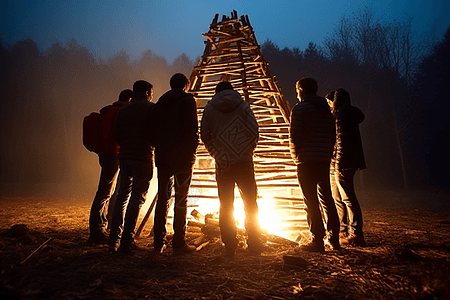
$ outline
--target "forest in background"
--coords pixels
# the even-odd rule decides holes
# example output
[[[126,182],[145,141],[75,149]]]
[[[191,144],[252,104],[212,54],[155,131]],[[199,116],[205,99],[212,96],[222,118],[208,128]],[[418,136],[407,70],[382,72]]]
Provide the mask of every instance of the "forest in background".
[[[296,102],[294,82],[305,75],[318,79],[319,95],[323,96],[334,89],[343,88],[349,91],[353,103],[365,113],[367,119],[360,125],[368,169],[358,173],[356,185],[377,188],[403,187],[408,188],[450,187],[446,171],[450,168],[446,153],[450,122],[447,114],[450,104],[444,85],[450,81],[450,28],[442,40],[418,41],[411,29],[411,21],[382,23],[371,11],[363,10],[358,13],[341,19],[323,45],[310,44],[306,49],[280,48],[268,39],[261,44],[261,51],[291,108]],[[97,59],[74,39],[65,45],[56,44],[41,54],[33,40],[27,39],[8,47],[0,43],[0,192],[27,193],[57,193],[93,196],[98,182],[99,170],[97,155],[86,150],[82,143],[82,125],[83,117],[117,100],[120,91],[131,87],[136,80],[143,79],[154,84],[154,98],[158,99],[169,87],[169,78],[178,71],[189,76],[195,63],[183,53],[171,63],[147,49],[138,60],[131,60],[125,51],[107,59]]]

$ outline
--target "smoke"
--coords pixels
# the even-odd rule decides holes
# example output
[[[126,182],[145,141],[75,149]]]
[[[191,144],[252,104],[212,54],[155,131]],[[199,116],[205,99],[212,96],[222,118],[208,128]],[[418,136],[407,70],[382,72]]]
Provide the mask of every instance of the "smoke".
[[[25,194],[58,194],[90,196],[95,194],[100,171],[97,155],[86,150],[82,143],[82,122],[84,117],[93,111],[98,111],[103,107],[116,101],[122,89],[131,89],[134,82],[141,79],[151,82],[154,87],[154,102],[169,88],[169,78],[178,71],[189,77],[194,64],[186,55],[182,54],[169,65],[164,57],[155,55],[148,49],[138,61],[131,61],[124,51],[107,60],[96,60],[90,52],[73,40],[65,45],[55,44],[44,53],[40,53],[34,41],[28,39],[19,42],[7,49],[0,46],[0,81],[1,85],[0,102],[0,180],[2,193]]]
[[[169,80],[172,75],[179,72],[189,77],[195,64],[185,54],[179,55],[170,65],[164,57],[155,55],[150,49],[143,53],[140,59],[132,61],[124,50],[108,60],[95,59],[90,52],[73,40],[64,45],[55,44],[44,53],[40,53],[34,41],[28,39],[18,42],[8,49],[0,45],[0,192],[19,194],[60,194],[92,197],[96,191],[100,170],[97,155],[86,150],[82,143],[82,121],[85,116],[117,100],[120,91],[131,88],[135,80],[147,80],[154,85],[154,102],[169,89]],[[402,176],[397,145],[391,129],[391,114],[388,110],[391,104],[403,98],[403,87],[385,71],[347,63],[335,62],[326,59],[315,45],[311,44],[303,51],[296,49],[280,49],[268,40],[262,46],[262,52],[286,99],[293,106],[297,102],[294,86],[296,80],[303,76],[314,76],[319,82],[319,94],[324,95],[328,92],[339,87],[345,87],[352,96],[352,103],[363,110],[367,117],[360,127],[364,146],[367,169],[359,173],[355,181],[356,186],[402,186]],[[408,176],[418,176],[416,182],[426,181],[426,174],[418,166],[419,156],[407,157]],[[412,104],[408,102],[402,105],[406,116],[411,115],[407,109]]]

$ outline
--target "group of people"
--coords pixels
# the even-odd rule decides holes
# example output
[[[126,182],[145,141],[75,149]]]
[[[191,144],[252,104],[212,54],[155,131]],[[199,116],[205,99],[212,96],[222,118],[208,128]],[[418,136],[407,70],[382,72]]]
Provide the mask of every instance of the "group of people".
[[[89,224],[90,230],[89,243],[108,243],[111,251],[130,253],[137,248],[134,240],[137,220],[141,208],[145,201],[152,178],[155,163],[158,171],[158,197],[155,210],[154,227],[154,246],[156,251],[162,251],[166,232],[166,220],[169,201],[173,187],[175,191],[174,218],[174,234],[172,243],[174,251],[190,252],[196,248],[185,243],[185,233],[187,206],[187,197],[191,179],[196,150],[199,142],[196,102],[192,95],[185,92],[189,82],[184,74],[176,73],[170,80],[171,90],[165,93],[156,104],[152,102],[153,98],[153,85],[145,80],[136,81],[133,86],[133,91],[125,90],[119,95],[120,110],[111,111],[111,117],[106,119],[101,109],[101,136],[113,142],[115,146],[99,154],[101,173],[97,192],[92,205]],[[110,201],[116,189],[117,193],[114,203]],[[113,208],[108,218],[108,204]],[[107,233],[108,226],[111,231]]]
[[[187,244],[185,239],[188,195],[199,139],[196,101],[188,91],[189,81],[185,75],[177,72],[170,80],[170,90],[153,103],[153,87],[149,82],[141,80],[134,83],[133,90],[125,90],[120,93],[118,101],[101,109],[101,142],[104,146],[98,154],[101,172],[98,188],[91,209],[89,223],[90,235],[88,241],[94,243],[108,243],[110,251],[131,253],[137,248],[134,239],[139,212],[145,200],[153,175],[153,164],[157,167],[158,187],[153,230],[155,251],[162,252],[168,246],[165,238],[169,200],[174,189],[174,211],[172,248],[174,252],[193,252],[197,248]],[[296,84],[299,103],[292,109],[290,129],[290,145],[292,157],[298,168],[298,181],[304,197],[309,227],[313,237],[311,243],[301,246],[302,250],[320,252],[324,251],[324,240],[334,249],[340,249],[340,244],[347,243],[358,246],[365,246],[362,228],[362,213],[353,187],[353,177],[356,171],[365,167],[359,128],[364,116],[360,110],[350,105],[350,96],[345,90],[339,89],[328,94],[326,99],[317,95],[317,82],[312,78],[301,78]],[[234,256],[238,245],[236,223],[234,217],[234,191],[236,184],[244,204],[248,251],[257,255],[264,250],[258,218],[257,187],[254,171],[253,154],[259,139],[258,123],[249,105],[233,87],[230,82],[223,81],[216,85],[215,94],[205,107],[200,127],[200,136],[209,154],[215,159],[215,172],[220,204],[219,219],[220,232],[226,255]]]
[[[305,77],[296,82],[297,97],[299,101],[292,110],[290,128],[290,148],[292,157],[297,165],[297,172],[299,184],[302,191],[306,208],[308,225],[312,236],[311,242],[301,246],[304,251],[323,252],[325,242],[334,250],[339,250],[342,244],[348,244],[356,246],[365,246],[362,213],[354,188],[354,175],[357,170],[365,168],[364,156],[359,128],[359,124],[364,120],[364,114],[357,108],[351,105],[349,93],[342,88],[327,94],[326,98],[317,95],[318,85],[316,79]]]

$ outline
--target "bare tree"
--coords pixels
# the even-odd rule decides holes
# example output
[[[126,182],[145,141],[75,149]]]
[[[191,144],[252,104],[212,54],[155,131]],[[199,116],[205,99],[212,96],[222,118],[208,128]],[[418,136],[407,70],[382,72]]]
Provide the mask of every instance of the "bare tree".
[[[415,38],[412,28],[412,17],[403,22],[395,21],[384,23],[377,17],[372,10],[365,8],[349,17],[343,17],[339,22],[331,35],[325,42],[325,52],[331,61],[355,62],[360,66],[372,66],[380,70],[380,74],[388,74],[385,81],[386,88],[382,89],[386,92],[381,98],[386,112],[382,119],[388,121],[395,137],[403,176],[404,187],[408,188],[408,183],[405,164],[406,164],[403,154],[404,150],[403,132],[414,116],[415,108],[410,92],[413,76],[420,60],[426,50]]]
[[[427,49],[416,38],[412,29],[413,18],[409,18],[405,21],[401,22],[394,20],[387,23],[383,23],[376,16],[372,10],[365,8],[354,14],[352,18],[343,16],[332,33],[325,43],[325,52],[331,60],[348,59],[355,59],[361,65],[368,64],[372,64],[381,69],[387,69],[395,71],[399,78],[409,85],[418,64]]]

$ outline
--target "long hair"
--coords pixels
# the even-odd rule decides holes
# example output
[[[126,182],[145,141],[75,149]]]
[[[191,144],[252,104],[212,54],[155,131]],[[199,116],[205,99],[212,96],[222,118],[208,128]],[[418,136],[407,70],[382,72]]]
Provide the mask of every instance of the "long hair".
[[[342,88],[340,88],[335,91],[333,103],[333,114],[336,118],[336,116],[342,108],[346,105],[351,104],[350,98],[350,94],[345,90]]]

